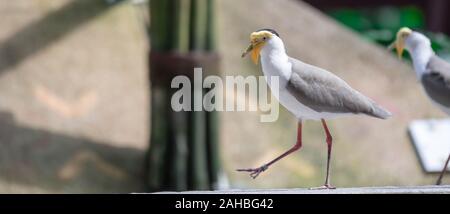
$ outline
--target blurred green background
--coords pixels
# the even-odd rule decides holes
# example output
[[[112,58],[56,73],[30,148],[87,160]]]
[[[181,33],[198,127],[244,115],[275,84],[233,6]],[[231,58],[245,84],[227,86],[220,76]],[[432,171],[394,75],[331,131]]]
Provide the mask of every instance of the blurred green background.
[[[350,8],[334,9],[328,10],[327,14],[344,25],[359,33],[368,40],[387,47],[395,38],[396,33],[401,27],[406,26],[423,33],[431,40],[433,49],[435,50],[438,55],[450,61],[450,37],[440,32],[433,32],[426,29],[426,24],[424,11],[420,8],[415,6],[403,6],[399,7],[385,6],[380,6],[382,7],[355,9]]]

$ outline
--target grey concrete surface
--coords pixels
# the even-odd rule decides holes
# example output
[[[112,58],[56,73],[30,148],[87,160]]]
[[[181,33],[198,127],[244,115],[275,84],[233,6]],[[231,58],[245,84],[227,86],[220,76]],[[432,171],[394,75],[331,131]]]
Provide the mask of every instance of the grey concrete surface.
[[[339,188],[332,190],[311,190],[307,188],[278,189],[236,189],[228,190],[206,191],[196,191],[174,192],[158,192],[158,194],[450,194],[450,185],[444,185],[440,186],[432,185],[427,186],[396,186],[374,187],[363,187],[343,188]]]

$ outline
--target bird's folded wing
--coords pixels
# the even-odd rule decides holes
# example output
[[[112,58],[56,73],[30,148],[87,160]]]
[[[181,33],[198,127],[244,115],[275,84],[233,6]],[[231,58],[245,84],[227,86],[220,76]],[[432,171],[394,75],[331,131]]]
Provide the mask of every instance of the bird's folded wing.
[[[351,88],[348,84],[338,77],[331,73],[325,70],[302,62],[293,58],[289,58],[292,65],[292,74],[287,85],[287,89],[299,102],[318,112],[345,113],[362,113],[381,118],[389,117],[390,113],[377,106],[374,102],[357,91]]]
[[[436,56],[432,56],[427,66],[427,72],[421,77],[422,84],[425,90],[430,97],[435,101],[447,107],[450,107],[450,64]]]

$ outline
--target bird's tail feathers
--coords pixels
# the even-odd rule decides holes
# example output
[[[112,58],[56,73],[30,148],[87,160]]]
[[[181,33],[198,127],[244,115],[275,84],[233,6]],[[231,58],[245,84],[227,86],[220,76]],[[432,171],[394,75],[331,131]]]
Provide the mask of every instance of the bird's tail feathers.
[[[371,114],[372,116],[382,119],[386,119],[392,116],[392,113],[388,111],[374,103],[373,106]]]

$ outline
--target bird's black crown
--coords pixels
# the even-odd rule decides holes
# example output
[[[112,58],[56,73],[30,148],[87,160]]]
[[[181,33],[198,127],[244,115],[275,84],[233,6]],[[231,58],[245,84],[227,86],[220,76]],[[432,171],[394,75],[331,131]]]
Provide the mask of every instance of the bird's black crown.
[[[279,35],[275,30],[267,28],[263,28],[265,29],[261,29],[256,32],[265,31],[267,31],[272,32],[270,33],[277,35],[275,36],[281,37]]]

